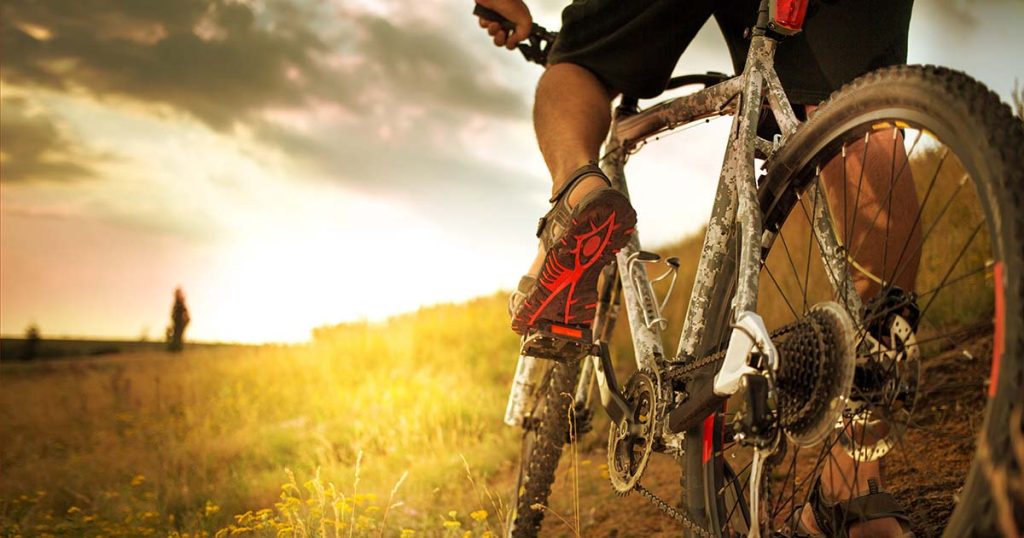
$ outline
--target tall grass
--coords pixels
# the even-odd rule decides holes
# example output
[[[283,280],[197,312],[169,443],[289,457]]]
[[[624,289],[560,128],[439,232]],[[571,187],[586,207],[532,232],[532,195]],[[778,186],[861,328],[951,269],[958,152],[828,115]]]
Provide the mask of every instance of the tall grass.
[[[463,471],[467,465],[485,479],[508,468],[516,452],[514,431],[499,426],[518,344],[508,329],[503,297],[492,296],[461,305],[433,307],[380,324],[360,324],[318,330],[313,343],[303,346],[191,351],[177,357],[154,353],[31,364],[3,362],[0,398],[1,437],[0,528],[4,534],[79,534],[84,525],[112,534],[136,535],[150,528],[154,532],[211,533],[237,522],[232,516],[271,508],[261,518],[295,513],[292,496],[306,503],[313,487],[325,507],[345,493],[349,508],[378,507],[369,514],[349,511],[348,516],[381,518],[387,510],[389,529],[437,529],[482,526],[468,515],[483,508]],[[382,505],[395,484],[406,472],[408,477],[396,494],[401,506]],[[352,491],[357,460],[362,453],[358,492]],[[359,531],[377,536],[369,518]],[[498,514],[491,512],[488,525],[498,525]],[[274,504],[284,502],[288,511],[274,510]],[[288,479],[286,467],[299,479]]]

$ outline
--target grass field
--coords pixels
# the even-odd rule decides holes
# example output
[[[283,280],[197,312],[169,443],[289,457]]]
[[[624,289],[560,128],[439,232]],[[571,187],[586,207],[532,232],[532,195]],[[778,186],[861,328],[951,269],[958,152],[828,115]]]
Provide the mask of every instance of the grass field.
[[[482,486],[473,486],[466,468],[480,484],[509,467],[516,450],[514,432],[500,425],[509,375],[517,350],[517,339],[507,330],[502,297],[494,296],[463,305],[435,307],[379,325],[357,325],[319,331],[313,343],[303,346],[191,350],[179,356],[151,352],[34,363],[3,361],[0,418],[1,437],[0,530],[4,535],[65,535],[216,534],[218,530],[246,528],[275,536],[278,530],[324,524],[328,534],[378,535],[383,528],[392,536],[407,528],[427,532],[483,535],[497,527],[500,508],[491,504]]]

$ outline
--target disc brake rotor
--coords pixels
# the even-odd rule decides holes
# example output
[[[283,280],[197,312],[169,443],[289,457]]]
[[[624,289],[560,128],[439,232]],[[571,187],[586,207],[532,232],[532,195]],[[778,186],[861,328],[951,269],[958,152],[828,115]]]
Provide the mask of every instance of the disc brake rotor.
[[[906,430],[916,402],[921,373],[920,352],[912,325],[902,316],[896,315],[891,318],[888,333],[877,339],[870,334],[865,335],[857,362],[856,385],[857,389],[852,396],[847,412],[848,420],[836,426],[841,432],[839,443],[851,457],[859,461],[874,461],[884,456],[895,446]]]
[[[646,467],[654,446],[658,411],[658,401],[654,377],[645,372],[639,371],[631,376],[623,392],[624,398],[633,409],[632,422],[625,420],[620,424],[612,424],[609,430],[608,459],[609,478],[616,493],[624,495],[632,491],[638,483]]]

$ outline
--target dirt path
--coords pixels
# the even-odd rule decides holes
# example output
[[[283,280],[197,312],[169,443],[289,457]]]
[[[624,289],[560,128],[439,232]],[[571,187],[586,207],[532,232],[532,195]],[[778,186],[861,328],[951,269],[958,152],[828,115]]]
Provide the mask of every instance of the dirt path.
[[[955,496],[964,480],[974,449],[973,433],[977,432],[983,418],[991,353],[991,330],[983,328],[978,331],[964,334],[955,341],[944,342],[923,364],[923,386],[914,415],[915,422],[893,454],[884,461],[889,489],[912,515],[914,531],[918,537],[938,536],[955,503]],[[681,528],[637,493],[619,497],[612,492],[606,473],[604,443],[607,430],[599,428],[587,436],[579,447],[575,466],[567,449],[563,456],[541,536],[576,536],[577,518],[574,499],[578,497],[578,517],[579,537],[642,537],[681,536]],[[675,505],[679,498],[679,467],[670,457],[654,454],[642,484]]]

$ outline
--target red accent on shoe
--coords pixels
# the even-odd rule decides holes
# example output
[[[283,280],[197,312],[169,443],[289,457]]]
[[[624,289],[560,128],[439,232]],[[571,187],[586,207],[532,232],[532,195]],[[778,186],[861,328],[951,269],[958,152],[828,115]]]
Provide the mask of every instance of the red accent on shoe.
[[[579,329],[575,329],[558,325],[552,324],[550,327],[550,331],[555,334],[566,336],[578,339],[582,338],[583,334],[583,331]]]
[[[572,219],[573,224],[549,247],[534,285],[515,312],[512,327],[516,333],[523,335],[539,323],[570,325],[586,332],[596,313],[597,282],[605,265],[613,261],[615,253],[629,242],[622,230],[635,227],[636,216],[627,199],[619,193],[611,193],[599,200],[593,200]]]
[[[574,236],[575,246],[571,252],[574,254],[574,265],[571,269],[562,265],[554,255],[548,257],[540,275],[539,284],[544,286],[550,293],[546,299],[537,307],[533,314],[528,320],[528,325],[533,325],[544,310],[562,291],[568,289],[562,322],[567,323],[571,322],[570,310],[576,290],[576,285],[587,269],[600,259],[601,255],[610,242],[613,232],[617,229],[616,222],[616,212],[612,212],[604,222],[596,226],[591,222],[591,230]],[[582,243],[596,237],[601,242],[592,255],[584,255]]]

